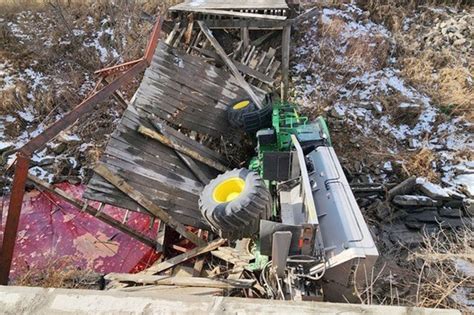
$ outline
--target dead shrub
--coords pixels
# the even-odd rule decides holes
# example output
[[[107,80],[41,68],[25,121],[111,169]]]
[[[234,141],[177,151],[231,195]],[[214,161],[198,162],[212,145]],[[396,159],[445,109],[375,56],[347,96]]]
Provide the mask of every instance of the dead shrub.
[[[416,57],[408,57],[403,60],[403,67],[402,74],[407,78],[409,82],[420,87],[433,98],[438,107],[444,112],[451,114],[465,115],[468,120],[474,119],[474,90],[471,82],[473,77],[469,72],[468,68],[455,64],[454,58],[446,53],[436,53],[427,51],[422,56]]]
[[[12,281],[12,285],[23,286],[46,287],[59,288],[90,289],[96,289],[100,288],[100,276],[92,271],[88,270],[82,270],[77,268],[77,263],[75,258],[71,256],[67,256],[59,258],[51,258],[45,262],[44,268],[32,268],[25,266],[19,271],[20,275]]]
[[[414,175],[418,177],[424,177],[433,182],[438,182],[439,178],[438,174],[433,170],[433,163],[436,159],[436,157],[430,149],[426,148],[422,148],[421,150],[414,154],[408,157],[403,164],[403,167],[408,176]]]
[[[371,69],[374,65],[372,64],[374,60],[379,60],[379,59],[374,52],[375,44],[371,43],[369,36],[364,36],[366,37],[350,38],[347,44],[347,49],[345,53],[346,58],[351,61],[351,65],[358,68],[362,70],[366,70]]]
[[[412,263],[413,276],[408,278],[417,279],[410,284],[417,287],[417,293],[415,299],[415,306],[419,307],[438,308],[455,308],[466,312],[473,311],[473,307],[466,306],[466,301],[468,301],[470,292],[474,286],[474,277],[472,277],[474,262],[474,232],[471,226],[468,225],[457,231],[449,231],[441,230],[438,233],[429,235],[425,233],[423,245],[418,252],[412,252],[407,259]]]
[[[329,37],[333,39],[334,40],[338,40],[339,36],[340,37],[342,30],[343,32],[347,24],[341,17],[336,16],[331,19],[329,23],[321,23],[320,28],[321,26],[321,33],[322,37]]]
[[[0,101],[1,99],[0,113],[5,114],[15,112],[24,109],[28,103],[27,95],[28,91],[28,86],[23,82],[18,82],[15,87],[6,90],[0,91]]]

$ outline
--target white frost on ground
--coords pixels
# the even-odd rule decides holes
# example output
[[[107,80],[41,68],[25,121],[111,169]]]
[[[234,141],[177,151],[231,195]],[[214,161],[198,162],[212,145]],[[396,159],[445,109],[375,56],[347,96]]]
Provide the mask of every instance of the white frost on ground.
[[[96,49],[98,53],[101,62],[106,63],[112,61],[112,59],[118,60],[119,62],[123,61],[118,53],[114,47],[109,50],[103,46],[102,47],[101,41],[105,40],[109,40],[113,41],[115,37],[114,30],[110,27],[105,27],[110,24],[108,18],[104,18],[100,23],[101,29],[93,33],[88,39],[84,41],[83,45],[86,47],[92,47]]]
[[[397,59],[390,55],[394,50],[391,34],[383,25],[377,24],[367,19],[368,14],[354,5],[345,5],[338,9],[330,8],[323,9],[300,25],[301,38],[293,47],[294,60],[299,62],[292,65],[292,77],[295,84],[295,100],[300,104],[309,108],[319,107],[359,130],[366,138],[376,138],[380,135],[390,136],[394,139],[387,151],[397,155],[399,146],[410,144],[412,150],[418,150],[423,147],[430,149],[438,155],[437,163],[443,172],[442,177],[445,184],[462,183],[470,187],[469,191],[474,190],[471,176],[460,176],[454,182],[456,161],[455,154],[461,150],[474,150],[474,137],[465,131],[472,125],[461,118],[453,118],[440,124],[436,122],[440,113],[429,97],[409,84],[403,79],[397,66]],[[387,60],[381,63],[376,50],[365,53],[365,49],[378,46],[383,40],[389,45]],[[408,124],[394,118],[394,113],[403,113],[414,120]],[[355,46],[360,45],[364,53],[357,55],[351,54],[351,44]],[[395,104],[384,104],[380,100],[386,98],[400,100]]]

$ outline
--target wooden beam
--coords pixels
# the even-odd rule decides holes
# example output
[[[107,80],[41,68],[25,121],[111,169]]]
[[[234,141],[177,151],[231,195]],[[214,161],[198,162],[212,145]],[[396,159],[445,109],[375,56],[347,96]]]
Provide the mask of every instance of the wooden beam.
[[[257,96],[250,85],[246,82],[244,78],[240,73],[236,66],[233,62],[227,55],[222,47],[217,40],[212,34],[210,30],[203,21],[197,21],[202,31],[207,38],[215,49],[217,53],[228,67],[239,83],[242,88],[246,91],[249,96],[258,108],[262,108],[263,106],[261,100]]]
[[[241,54],[243,54],[249,45],[250,41],[249,35],[249,31],[248,27],[243,27],[241,30],[241,37],[242,43],[241,50]]]
[[[167,260],[152,266],[149,268],[143,271],[143,273],[148,274],[155,274],[164,271],[177,265],[192,258],[208,252],[213,250],[217,248],[227,241],[224,239],[217,239],[203,246],[197,247]]]
[[[255,280],[249,279],[230,280],[226,279],[214,279],[195,277],[179,277],[137,274],[117,273],[111,273],[103,277],[107,280],[112,281],[131,282],[143,284],[164,285],[171,285],[189,287],[202,287],[228,289],[247,289],[252,287],[256,282]]]
[[[112,173],[106,166],[100,164],[94,167],[94,172],[101,176],[117,188],[139,204],[149,212],[156,217],[183,236],[191,241],[195,244],[200,246],[205,244],[205,242],[194,234],[188,231],[185,226],[177,221],[161,208],[148,199],[141,193],[128,184],[127,184],[125,180],[119,176]]]
[[[283,28],[282,35],[282,61],[281,65],[282,73],[281,92],[281,96],[282,100],[286,101],[288,100],[289,76],[289,56],[290,52],[291,30],[291,25],[287,25]]]
[[[251,30],[282,30],[284,26],[290,24],[291,20],[280,21],[270,20],[263,20],[241,19],[211,19],[206,21],[206,25],[211,29],[239,29],[243,27],[247,27]]]
[[[185,154],[219,171],[224,172],[228,170],[228,168],[218,162],[208,158],[201,155],[197,152],[190,148],[182,146],[174,142],[167,137],[151,129],[144,126],[138,126],[138,132],[144,135],[153,139],[157,140],[163,144],[177,151]]]
[[[280,21],[284,21],[288,18],[285,16],[272,15],[255,13],[240,12],[232,11],[221,10],[205,9],[193,8],[188,6],[182,11],[195,12],[201,14],[227,16],[238,18],[247,18],[257,20],[265,20]]]
[[[188,168],[203,185],[207,185],[211,179],[206,175],[192,158],[176,150],[174,150],[177,155],[183,162]],[[165,135],[169,138],[174,138],[168,131],[172,129],[171,127],[167,128],[164,122],[160,122],[157,117],[149,117],[150,121],[157,131]],[[192,138],[188,140],[193,141]],[[176,143],[175,139],[172,140]]]
[[[262,82],[271,86],[274,84],[275,79],[272,77],[268,76],[263,73],[256,70],[242,63],[235,60],[233,60],[233,61],[236,66],[238,70],[245,74]],[[208,50],[196,47],[193,47],[194,50],[198,51],[204,55],[212,58],[221,60],[220,56],[218,55],[213,51]]]
[[[101,211],[99,211],[81,200],[72,196],[64,191],[32,175],[28,175],[28,179],[36,185],[37,185],[39,189],[43,189],[55,195],[79,209],[84,211],[100,220],[105,223],[117,229],[135,239],[157,250],[157,251],[161,251],[161,244],[158,242],[134,230],[133,229]]]

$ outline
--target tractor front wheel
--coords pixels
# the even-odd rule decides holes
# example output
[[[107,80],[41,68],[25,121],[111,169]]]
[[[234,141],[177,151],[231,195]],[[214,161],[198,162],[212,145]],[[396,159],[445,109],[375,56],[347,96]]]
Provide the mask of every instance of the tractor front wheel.
[[[200,195],[199,206],[202,214],[213,230],[221,236],[230,240],[234,240],[249,237],[258,232],[260,220],[265,219],[269,219],[271,215],[271,195],[263,180],[258,174],[247,169],[234,169],[218,176],[207,185],[205,187]]]
[[[228,107],[227,112],[227,117],[229,122],[234,128],[241,129],[245,126],[244,119],[244,115],[258,110],[257,106],[249,99],[241,99],[234,102]]]

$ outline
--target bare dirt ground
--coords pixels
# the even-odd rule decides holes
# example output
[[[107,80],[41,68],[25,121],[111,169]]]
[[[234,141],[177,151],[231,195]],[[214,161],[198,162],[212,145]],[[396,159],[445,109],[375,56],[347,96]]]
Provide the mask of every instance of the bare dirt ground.
[[[473,310],[474,234],[471,225],[463,223],[472,221],[474,190],[473,98],[474,8],[464,4],[446,1],[358,1],[354,4],[343,4],[350,1],[327,1],[324,5],[317,6],[312,17],[297,24],[293,32],[292,53],[292,97],[311,118],[322,114],[328,121],[335,148],[352,183],[398,183],[411,176],[432,183],[449,195],[436,206],[419,205],[415,207],[388,202],[383,195],[358,196],[358,200],[377,242],[381,254],[378,269],[367,271],[367,289],[360,293],[361,302],[434,307],[455,307],[466,311]],[[76,3],[70,2],[0,1],[0,165],[4,193],[8,191],[10,179],[4,171],[13,160],[15,151],[82,100],[94,87],[94,70],[141,57],[155,14],[167,4],[160,1],[139,2],[132,1]],[[85,181],[89,174],[88,167],[99,157],[124,108],[114,100],[103,102],[94,113],[50,143],[34,157],[35,166],[29,172],[51,182],[69,181],[74,182]],[[120,91],[130,98],[139,81]],[[452,220],[449,228],[438,228],[441,220]],[[424,195],[422,182],[414,195]]]

